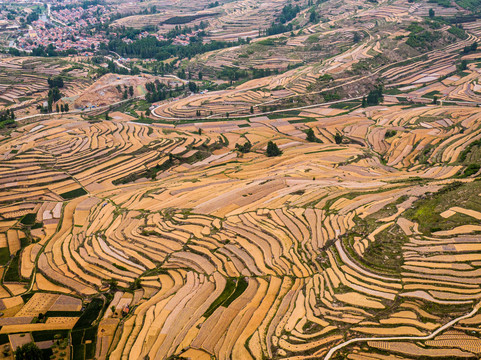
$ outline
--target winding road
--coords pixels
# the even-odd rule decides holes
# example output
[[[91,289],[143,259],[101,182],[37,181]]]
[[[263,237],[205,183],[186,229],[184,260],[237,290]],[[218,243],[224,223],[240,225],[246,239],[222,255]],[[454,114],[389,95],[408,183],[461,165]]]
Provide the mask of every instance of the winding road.
[[[351,339],[340,344],[330,349],[324,358],[324,360],[329,360],[333,356],[335,352],[353,343],[359,342],[374,341],[389,341],[406,340],[410,341],[429,340],[433,338],[440,333],[462,320],[471,317],[477,313],[481,305],[479,302],[469,313],[454,319],[439,328],[430,334],[425,336],[417,336],[409,337],[411,336],[388,337],[383,337],[357,338]]]

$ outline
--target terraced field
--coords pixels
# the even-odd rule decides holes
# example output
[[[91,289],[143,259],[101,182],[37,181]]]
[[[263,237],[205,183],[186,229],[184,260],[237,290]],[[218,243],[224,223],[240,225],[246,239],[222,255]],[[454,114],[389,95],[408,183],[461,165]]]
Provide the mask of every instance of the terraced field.
[[[382,358],[386,352],[406,359],[424,356],[476,357],[480,352],[479,327],[481,316],[473,310],[480,298],[480,251],[481,187],[469,159],[477,158],[481,118],[476,108],[431,105],[422,107],[396,105],[354,109],[340,115],[327,106],[309,109],[287,118],[253,118],[249,121],[146,125],[113,119],[89,121],[73,116],[25,125],[1,140],[1,243],[4,262],[0,297],[5,310],[1,332],[71,331],[73,353],[97,354],[97,358],[125,359],[182,357],[191,358],[323,358],[335,345],[342,345],[332,356],[353,359]],[[284,152],[280,158],[265,157],[264,150],[269,139],[275,141]],[[252,143],[252,151],[243,155],[235,150],[236,143]],[[88,322],[77,312],[81,305],[94,309]],[[305,129],[312,128],[320,143],[305,141]],[[45,311],[47,322],[30,325],[32,318]],[[29,291],[50,293],[49,297],[24,297]],[[448,324],[445,331],[429,336],[439,328]],[[336,144],[336,133],[342,135],[342,143]],[[451,326],[448,321],[465,316]],[[343,342],[365,338],[370,341]]]
[[[137,66],[130,74],[109,45],[92,57],[45,58],[4,56],[0,60],[0,110],[15,109],[17,122],[0,130],[0,344],[4,350],[0,358],[12,358],[15,347],[33,341],[52,359],[206,359],[343,359],[362,360],[473,359],[481,357],[481,128],[481,56],[476,47],[481,35],[479,16],[457,5],[423,1],[301,1],[292,18],[279,20],[287,1],[242,0],[218,3],[152,0],[117,3],[120,13],[109,31],[132,32],[117,26],[153,29],[160,35],[177,26],[208,21],[205,38],[190,40],[189,48],[202,45],[201,41],[251,39],[236,46],[165,59],[130,59],[124,64]],[[38,115],[49,89],[49,77],[60,75],[65,80],[57,104],[70,104],[70,110]],[[460,28],[456,21],[469,19]]]
[[[92,66],[82,63],[82,59],[74,58],[75,57],[61,59],[17,57],[5,57],[0,58],[0,110],[7,108],[15,110],[17,118],[22,117],[26,115],[38,113],[37,105],[43,105],[49,89],[48,80],[49,78],[61,75],[65,80],[65,87],[61,88],[62,95],[68,98],[77,96],[85,90],[92,81],[87,75]]]

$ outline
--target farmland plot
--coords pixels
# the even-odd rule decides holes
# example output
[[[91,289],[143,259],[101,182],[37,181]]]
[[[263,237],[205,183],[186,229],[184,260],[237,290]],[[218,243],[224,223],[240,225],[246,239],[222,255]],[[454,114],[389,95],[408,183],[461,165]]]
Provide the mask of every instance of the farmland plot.
[[[481,259],[477,235],[481,210],[481,189],[475,173],[466,173],[469,164],[464,160],[477,156],[478,112],[453,106],[409,108],[398,104],[389,112],[381,106],[325,118],[316,114],[313,122],[282,125],[282,119],[261,119],[263,125],[246,131],[236,127],[226,130],[227,123],[197,123],[204,131],[189,132],[185,125],[169,130],[112,119],[88,124],[78,118],[43,120],[42,127],[27,125],[18,129],[18,135],[0,143],[3,152],[13,147],[21,150],[1,162],[4,202],[2,244],[6,252],[3,302],[25,293],[30,283],[37,292],[29,301],[11,304],[18,312],[6,318],[2,333],[15,333],[22,326],[28,331],[71,331],[84,339],[91,324],[97,324],[93,345],[99,358],[166,358],[170,356],[214,356],[221,359],[322,357],[333,347],[350,338],[376,338],[364,344],[363,351],[380,355],[384,352],[403,356],[438,355],[441,350],[462,358],[480,353],[476,336],[466,332],[480,322],[478,315],[465,319],[456,328],[421,342],[381,340],[387,336],[416,337],[427,336],[450,320],[467,313],[478,303]],[[235,153],[235,143],[218,140],[220,134],[237,142],[244,135],[253,143],[251,153]],[[272,138],[284,151],[280,158],[266,158],[263,150]],[[310,126],[324,139],[322,143],[307,142],[299,133]],[[86,302],[100,293],[113,295],[104,305]],[[354,354],[354,344],[340,350],[340,357]],[[88,320],[79,317],[84,307],[93,309]],[[453,125],[448,129],[436,121],[449,118]],[[41,314],[47,314],[45,323],[30,323]],[[341,133],[345,141],[337,145],[332,134]],[[14,274],[23,288],[12,288]],[[385,137],[386,130],[395,128],[394,136]],[[182,157],[195,151],[204,157]]]

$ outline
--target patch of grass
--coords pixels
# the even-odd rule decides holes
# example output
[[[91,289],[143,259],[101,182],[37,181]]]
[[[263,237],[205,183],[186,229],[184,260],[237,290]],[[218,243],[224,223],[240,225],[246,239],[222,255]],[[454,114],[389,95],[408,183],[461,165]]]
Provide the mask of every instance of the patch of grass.
[[[121,265],[115,264],[117,263],[112,263],[113,266],[120,270],[124,271],[128,271],[129,270],[125,267]]]
[[[36,342],[52,340],[54,339],[57,334],[61,337],[59,338],[64,338],[68,337],[69,331],[67,330],[48,330],[44,331],[33,331],[32,334],[33,340]]]
[[[327,152],[331,152],[345,150],[342,148],[333,148],[331,149],[327,149],[315,151],[307,152],[305,153],[308,154],[320,153]]]
[[[81,344],[77,345],[72,346],[73,352],[72,356],[73,360],[84,360],[85,358],[85,345]]]
[[[45,317],[79,317],[84,313],[81,311],[48,311],[45,313]]]
[[[85,345],[85,358],[88,359],[93,359],[95,355],[95,343],[92,342]]]
[[[463,163],[467,161],[471,163],[475,163],[481,159],[481,139],[474,141],[467,146],[460,154],[458,160],[458,161]]]
[[[38,222],[34,223],[31,227],[31,229],[37,229],[42,228],[44,224],[42,223],[44,222],[39,222],[37,223]]]
[[[22,218],[20,222],[25,225],[33,225],[35,221],[36,217],[36,214],[34,213],[31,213],[27,214]]]
[[[408,238],[399,227],[398,225],[392,225],[375,236],[375,241],[370,243],[363,254],[363,262],[367,263],[371,267],[377,269],[382,272],[386,272],[396,274],[400,273],[404,258],[402,248],[403,244],[407,242]]]
[[[403,93],[403,91],[402,91],[398,88],[391,88],[389,89],[385,89],[384,92],[385,95],[397,95]]]
[[[455,26],[451,26],[448,30],[448,32],[459,38],[463,40],[468,38],[468,34],[465,31],[465,30],[459,27]]]
[[[311,35],[307,38],[306,43],[310,44],[314,43],[319,42],[319,34],[315,34]]]
[[[469,164],[465,170],[461,172],[458,176],[461,178],[466,178],[475,174],[480,170],[481,166],[480,164]]]
[[[234,279],[230,278],[228,278],[226,284],[226,285],[223,291],[219,296],[209,307],[206,311],[203,316],[207,318],[214,313],[215,310],[220,306],[234,293],[236,286]]]
[[[71,341],[73,345],[78,345],[82,343],[83,339],[84,331],[82,330],[73,330],[71,333]]]
[[[271,46],[275,45],[275,43],[274,39],[269,38],[267,39],[261,40],[257,42],[257,44],[267,46]]]
[[[222,305],[226,307],[227,307],[244,292],[248,285],[248,284],[247,280],[243,277],[239,279],[238,279],[235,290],[229,297]]]
[[[10,255],[8,247],[3,247],[5,248],[0,248],[0,265],[5,265],[10,259]]]
[[[429,92],[423,95],[424,96],[422,97],[429,98],[433,99],[435,95],[436,96],[441,94],[438,90],[434,90],[434,91]]]
[[[93,321],[97,319],[103,307],[104,302],[100,298],[95,298],[88,304],[85,310],[80,318],[74,327],[74,329],[80,329],[87,328],[91,326]]]
[[[304,123],[315,122],[318,120],[314,118],[302,118],[304,119],[291,120],[287,121],[291,124]]]
[[[269,114],[266,116],[270,119],[276,119],[288,117],[298,116],[300,112],[301,111],[295,110],[289,110],[281,112],[277,113]]]
[[[68,200],[76,198],[87,194],[87,193],[83,188],[79,188],[77,189],[60,194],[59,195],[66,200]]]
[[[349,110],[361,105],[361,103],[359,102],[343,102],[339,103],[332,104],[328,107],[331,108],[345,110]]]
[[[451,229],[458,226],[469,224],[475,221],[472,217],[462,214],[456,214],[448,218],[441,217],[440,214],[452,207],[456,206],[477,211],[481,211],[481,199],[477,196],[472,195],[481,193],[481,182],[475,181],[470,183],[453,182],[447,185],[436,193],[428,194],[422,199],[415,202],[412,207],[404,213],[405,217],[419,223],[419,230],[428,235],[435,231]]]
[[[19,260],[20,260],[18,255],[14,256],[16,257],[13,257],[9,265],[7,272],[5,273],[4,280],[6,282],[20,282],[21,280],[19,272]]]

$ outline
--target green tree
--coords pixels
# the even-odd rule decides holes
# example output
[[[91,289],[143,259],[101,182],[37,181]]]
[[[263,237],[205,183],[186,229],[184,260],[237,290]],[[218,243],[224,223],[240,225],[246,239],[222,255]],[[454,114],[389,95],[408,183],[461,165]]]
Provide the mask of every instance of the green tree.
[[[336,133],[335,137],[334,138],[334,139],[336,143],[336,144],[340,144],[342,143],[343,137],[340,133]]]
[[[269,141],[267,145],[266,154],[269,157],[279,156],[283,153],[282,152],[277,145],[277,144],[271,141]]]
[[[64,110],[65,112],[69,112],[69,106],[67,102],[65,105],[64,103]]]
[[[48,98],[52,100],[52,102],[56,102],[61,99],[62,95],[60,92],[58,87],[53,87],[55,88],[50,89],[48,93]]]
[[[361,39],[361,37],[358,32],[355,32],[353,36],[353,39],[354,43],[358,43]]]
[[[383,90],[382,86],[379,86],[375,89],[370,91],[366,99],[367,105],[368,106],[373,106],[377,105],[381,102],[383,101]]]
[[[242,153],[246,153],[250,152],[252,145],[250,142],[251,141],[247,141],[242,145],[241,146],[238,142],[235,147],[236,149],[237,150]]]
[[[61,76],[57,76],[52,78],[51,77],[47,80],[49,87],[52,88],[56,87],[59,88],[63,88],[64,86],[64,82],[62,77]]]
[[[429,9],[429,17],[432,18],[435,16],[435,13],[434,9],[430,8],[432,9]]]
[[[29,342],[31,343],[24,344],[23,346],[19,347],[15,350],[15,359],[18,360],[41,360],[43,359],[42,352],[34,342]]]
[[[114,279],[111,279],[107,281],[108,285],[109,285],[110,289],[111,292],[115,292],[118,288],[118,281]]]
[[[191,91],[193,93],[197,92],[197,85],[193,82],[189,82],[188,85],[189,91]]]
[[[131,98],[134,94],[134,91],[133,86],[129,86],[129,94]]]
[[[250,108],[250,113],[253,114],[254,113],[254,109],[252,105]]]
[[[306,140],[310,142],[319,142],[319,139],[316,137],[314,132],[312,128],[310,128],[306,130],[306,136],[307,134]]]

